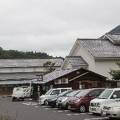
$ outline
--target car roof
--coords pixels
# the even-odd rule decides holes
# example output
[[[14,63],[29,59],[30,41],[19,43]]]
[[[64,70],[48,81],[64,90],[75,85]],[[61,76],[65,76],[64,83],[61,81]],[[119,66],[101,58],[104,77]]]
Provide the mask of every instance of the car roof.
[[[115,90],[113,91],[117,90],[120,90],[120,88],[106,88],[106,90]]]

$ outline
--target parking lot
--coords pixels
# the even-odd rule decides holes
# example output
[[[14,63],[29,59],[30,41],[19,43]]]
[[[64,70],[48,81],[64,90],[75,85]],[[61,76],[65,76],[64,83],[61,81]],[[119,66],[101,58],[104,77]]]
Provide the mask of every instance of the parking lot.
[[[5,97],[0,97],[0,113],[5,115],[9,115],[13,120],[41,120],[39,119],[44,120],[105,120],[109,119],[106,117],[102,117],[95,115],[89,114],[91,113],[86,113],[72,112],[68,110],[60,110],[56,108],[52,108],[47,106],[41,106],[36,102],[35,102],[28,100],[15,102],[11,102],[11,97],[9,97],[3,96]]]

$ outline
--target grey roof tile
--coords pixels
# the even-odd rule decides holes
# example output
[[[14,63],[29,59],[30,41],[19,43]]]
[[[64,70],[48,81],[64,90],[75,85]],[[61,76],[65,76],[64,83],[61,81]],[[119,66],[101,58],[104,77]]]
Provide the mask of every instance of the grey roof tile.
[[[119,25],[113,29],[109,32],[108,33],[108,34],[115,35],[120,35],[120,25]]]
[[[56,70],[50,73],[43,76],[43,80],[45,83],[53,80],[67,74],[76,70],[77,69],[71,69],[67,70],[59,69],[60,70]]]
[[[110,40],[104,39],[78,39],[78,42],[88,50],[93,56],[97,58],[102,58],[100,57],[105,58],[109,58],[107,57],[114,58],[120,58],[120,46],[116,45],[113,44]]]
[[[106,36],[105,34],[106,38],[108,38],[112,43],[116,45],[120,45],[120,35],[116,35],[106,34]]]
[[[68,63],[72,65],[72,68],[80,68],[82,66],[88,66],[88,65],[85,61],[81,56],[67,56],[65,59]]]
[[[51,62],[55,63],[55,66],[61,66],[63,62],[63,59],[57,58],[59,59],[0,59],[0,67],[12,67],[10,68],[15,67],[31,67],[44,66],[42,65],[48,61],[52,61]]]

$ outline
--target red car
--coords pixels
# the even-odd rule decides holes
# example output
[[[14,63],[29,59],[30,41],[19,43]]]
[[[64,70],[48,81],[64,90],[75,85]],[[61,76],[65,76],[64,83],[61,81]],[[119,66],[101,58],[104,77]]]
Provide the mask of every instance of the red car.
[[[68,104],[69,104],[68,107],[68,109],[73,111],[74,110],[79,110],[81,113],[86,112],[89,110],[90,101],[95,98],[99,96],[104,90],[104,88],[93,88],[91,89],[85,89],[83,90],[74,97],[74,99],[70,100]]]

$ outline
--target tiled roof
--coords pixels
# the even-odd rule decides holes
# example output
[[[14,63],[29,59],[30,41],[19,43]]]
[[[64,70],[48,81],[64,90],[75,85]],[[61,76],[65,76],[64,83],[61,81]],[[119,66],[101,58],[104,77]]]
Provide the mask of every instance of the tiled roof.
[[[63,59],[57,58],[59,59],[0,59],[0,67],[35,67],[44,66],[42,65],[48,61],[52,61],[51,62],[56,64],[53,66],[61,66],[63,62]]]
[[[56,70],[50,73],[43,76],[43,80],[45,83],[53,80],[67,74],[76,70],[77,69],[72,69],[66,70],[58,69],[60,70]]]
[[[81,56],[67,56],[65,59],[68,63],[72,65],[72,68],[80,68],[82,66],[88,66],[88,65],[85,61]]]
[[[108,33],[108,34],[115,35],[120,35],[120,25],[119,25],[113,29],[109,32]]]
[[[80,44],[81,45],[91,53],[94,57],[99,58],[109,58],[107,57],[112,58],[120,58],[120,46],[113,44],[110,40],[106,39],[78,39],[78,41]]]
[[[109,39],[112,43],[116,45],[120,45],[120,35],[115,35],[107,34],[105,35],[107,39]]]
[[[0,85],[8,85],[13,84],[11,85],[16,84],[18,85],[19,84],[29,84],[31,80],[18,80],[20,81],[16,80],[17,81],[12,80],[10,81],[0,81]]]

